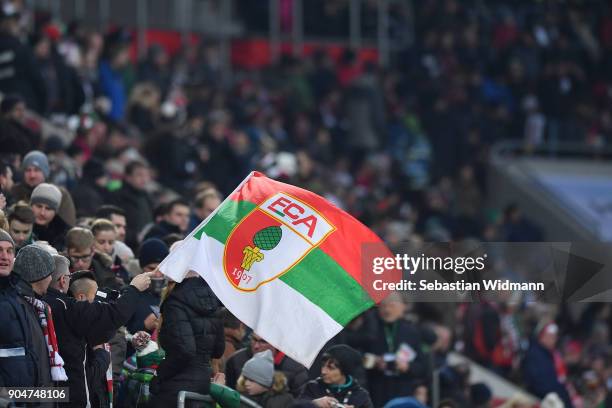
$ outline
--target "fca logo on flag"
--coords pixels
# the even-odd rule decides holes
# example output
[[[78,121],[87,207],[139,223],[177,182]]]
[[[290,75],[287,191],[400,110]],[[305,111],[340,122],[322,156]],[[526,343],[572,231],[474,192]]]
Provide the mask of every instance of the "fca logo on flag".
[[[322,243],[336,228],[317,210],[300,200],[285,193],[277,193],[260,204],[236,225],[230,234],[225,248],[223,261],[225,274],[235,288],[242,291],[252,292],[261,286],[283,275],[299,262],[313,249]]]

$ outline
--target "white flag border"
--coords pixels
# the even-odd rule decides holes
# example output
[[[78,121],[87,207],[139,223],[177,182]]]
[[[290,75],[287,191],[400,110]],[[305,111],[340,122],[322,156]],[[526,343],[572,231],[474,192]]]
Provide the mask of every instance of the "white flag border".
[[[190,240],[195,234],[198,231],[210,221],[217,213],[224,204],[229,201],[231,196],[238,191],[245,185],[247,181],[255,175],[256,171],[251,171],[225,199],[221,203],[218,207],[214,210],[195,228],[170,252],[159,265],[158,268],[164,275],[169,276],[164,271],[166,265],[170,260],[174,252],[178,250]],[[189,270],[187,269],[177,274],[172,275],[172,279],[178,283],[182,282]]]

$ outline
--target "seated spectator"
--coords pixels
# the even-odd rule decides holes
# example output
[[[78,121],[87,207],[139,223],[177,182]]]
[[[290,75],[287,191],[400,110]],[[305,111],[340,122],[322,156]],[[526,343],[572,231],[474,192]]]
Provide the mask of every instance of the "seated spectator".
[[[287,386],[287,380],[283,373],[274,371],[274,367],[273,356],[271,350],[266,350],[262,352],[255,354],[250,360],[246,362],[242,370],[241,376],[238,380],[237,387],[237,391],[244,395],[264,408],[277,408],[286,407],[293,402],[293,397],[289,392]]]
[[[103,288],[116,289],[120,289],[125,283],[123,279],[115,274],[112,268],[112,261],[110,257],[102,253],[94,251],[94,237],[91,231],[87,229],[79,227],[74,227],[67,232],[66,237],[66,252],[71,262],[71,271],[87,270],[92,271],[99,286]]]
[[[182,199],[177,199],[167,204],[166,211],[162,218],[162,220],[153,226],[146,235],[144,239],[157,238],[162,239],[168,235],[173,234],[179,234],[183,237],[188,232],[189,222],[189,213],[190,211],[188,203]]]
[[[23,181],[14,185],[11,192],[15,202],[20,201],[29,201],[34,190],[37,186],[49,179],[50,173],[50,167],[48,157],[43,152],[37,151],[30,151],[24,158],[22,162]],[[68,225],[74,225],[76,222],[76,211],[74,203],[70,194],[65,188],[55,186],[60,190],[61,194],[60,203],[56,211],[60,218]]]
[[[361,364],[362,360],[361,354],[349,346],[345,345],[336,345],[329,348],[323,356],[321,372],[321,376],[315,380],[308,382],[301,393],[300,398],[310,399],[320,408],[333,407],[337,404],[342,404],[346,406],[352,406],[356,408],[374,408],[368,392],[354,379],[353,374]]]
[[[33,238],[32,234],[35,217],[31,207],[24,203],[16,203],[11,209],[8,216],[9,226],[9,231],[15,243],[16,249],[18,251],[23,247],[32,243],[33,243]]]
[[[30,205],[35,217],[35,221],[33,231],[37,240],[45,241],[61,252],[64,248],[64,238],[70,227],[62,218],[57,215],[61,200],[61,192],[55,185],[44,183],[40,183],[34,190],[30,198]]]
[[[239,350],[231,356],[226,362],[225,371],[226,379],[226,383],[230,388],[235,388],[244,364],[257,353],[267,350],[271,350],[274,356],[275,371],[282,371],[287,378],[289,390],[295,398],[298,396],[303,386],[308,380],[308,372],[306,368],[283,353],[275,348],[257,334],[253,332],[250,337],[250,347],[246,347]]]

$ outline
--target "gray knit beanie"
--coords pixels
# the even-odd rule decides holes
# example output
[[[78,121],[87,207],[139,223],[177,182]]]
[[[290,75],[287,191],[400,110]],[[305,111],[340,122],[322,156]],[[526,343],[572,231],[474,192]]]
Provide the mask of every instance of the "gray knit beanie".
[[[2,229],[0,229],[0,241],[4,241],[8,242],[12,244],[13,248],[15,248],[15,244],[10,234]]]
[[[49,177],[50,171],[48,159],[46,155],[43,152],[36,150],[27,153],[22,162],[22,169],[25,171],[29,166],[34,166],[40,169],[43,173],[46,179]]]
[[[30,200],[30,204],[45,204],[55,211],[57,211],[61,203],[62,194],[58,187],[54,185],[47,183],[40,183],[33,191]]]
[[[14,272],[22,277],[26,282],[33,283],[39,281],[51,275],[55,268],[55,263],[51,254],[38,246],[33,244],[24,247],[20,250],[16,257],[13,269]]]
[[[274,375],[274,365],[272,351],[268,350],[256,354],[244,364],[242,371],[242,375],[246,378],[268,388],[272,387]]]

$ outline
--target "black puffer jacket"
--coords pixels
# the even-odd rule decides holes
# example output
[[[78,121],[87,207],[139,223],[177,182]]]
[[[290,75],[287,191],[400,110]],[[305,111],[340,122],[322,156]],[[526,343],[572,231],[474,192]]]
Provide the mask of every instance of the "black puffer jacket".
[[[152,406],[166,407],[176,405],[178,391],[184,390],[204,394],[208,394],[212,370],[210,363],[211,358],[220,358],[223,354],[225,344],[222,321],[215,314],[220,307],[220,303],[206,282],[200,277],[188,278],[176,285],[161,307],[162,321],[159,337],[159,341],[166,354],[151,385],[151,392],[156,395]]]
[[[364,388],[360,386],[358,382],[351,377],[348,377],[348,383],[341,387],[326,385],[320,377],[307,383],[300,397],[302,399],[313,400],[327,396],[333,397],[341,404],[354,406],[356,408],[374,408],[368,392]]]

